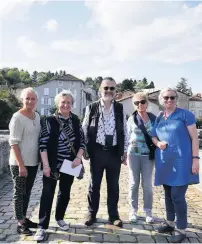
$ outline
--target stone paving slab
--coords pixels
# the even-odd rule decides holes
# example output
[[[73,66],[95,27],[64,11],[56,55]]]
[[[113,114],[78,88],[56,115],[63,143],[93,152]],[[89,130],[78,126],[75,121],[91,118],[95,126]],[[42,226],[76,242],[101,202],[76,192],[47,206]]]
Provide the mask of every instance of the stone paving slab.
[[[43,243],[50,243],[54,244],[59,243],[83,243],[87,244],[91,243],[167,243],[170,234],[160,234],[155,232],[155,226],[164,219],[164,196],[162,187],[154,187],[154,192],[153,215],[156,221],[153,225],[145,223],[145,217],[142,210],[143,204],[143,195],[140,187],[139,205],[140,209],[138,222],[132,225],[128,220],[129,209],[128,200],[128,167],[122,166],[120,181],[120,191],[119,212],[124,224],[122,229],[113,226],[108,223],[106,186],[105,175],[101,189],[101,196],[97,222],[91,227],[84,226],[84,219],[87,212],[87,193],[89,181],[89,164],[85,161],[86,171],[85,179],[79,181],[75,179],[72,189],[71,198],[68,208],[65,215],[65,220],[70,223],[70,227],[69,231],[63,231],[58,228],[54,219],[56,199],[55,195],[50,223],[50,227],[47,232],[46,239]],[[0,176],[0,243],[36,243],[31,236],[27,237],[18,235],[16,229],[16,221],[13,217],[12,202],[12,184],[11,175],[4,174]],[[184,243],[202,243],[202,193],[193,186],[190,186],[187,192],[188,216],[189,227],[187,230],[187,237]],[[39,203],[42,189],[42,172],[39,171],[35,182],[30,201],[28,212],[28,216],[34,221],[38,222]],[[33,229],[34,234],[37,231]]]

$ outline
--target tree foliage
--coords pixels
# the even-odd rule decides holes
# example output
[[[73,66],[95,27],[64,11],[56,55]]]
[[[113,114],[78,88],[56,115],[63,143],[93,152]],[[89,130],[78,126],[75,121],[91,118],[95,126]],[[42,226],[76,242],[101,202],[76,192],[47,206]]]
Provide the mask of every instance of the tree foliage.
[[[180,81],[178,82],[176,87],[177,89],[178,90],[186,94],[191,96],[193,94],[192,91],[191,87],[188,87],[187,80],[186,78],[182,77]]]

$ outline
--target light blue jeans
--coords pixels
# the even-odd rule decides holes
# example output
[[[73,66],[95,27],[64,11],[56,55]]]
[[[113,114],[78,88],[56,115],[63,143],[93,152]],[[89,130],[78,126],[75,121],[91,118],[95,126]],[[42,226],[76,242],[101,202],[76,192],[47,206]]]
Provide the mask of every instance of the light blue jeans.
[[[139,191],[140,177],[141,175],[141,180],[143,191],[143,197],[144,205],[143,207],[146,214],[147,215],[151,216],[152,212],[153,195],[152,182],[152,174],[154,165],[154,161],[153,160],[149,160],[149,156],[142,156],[136,155],[130,154],[132,155],[128,155],[129,173],[129,201],[131,210],[131,214],[137,213],[138,209],[138,199]]]

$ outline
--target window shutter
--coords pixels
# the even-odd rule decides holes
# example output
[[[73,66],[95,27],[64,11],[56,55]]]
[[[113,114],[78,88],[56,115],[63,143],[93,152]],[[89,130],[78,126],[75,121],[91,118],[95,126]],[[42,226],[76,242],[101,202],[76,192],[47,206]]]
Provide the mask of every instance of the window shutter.
[[[49,98],[48,101],[48,105],[51,105],[51,98]]]
[[[41,103],[43,106],[44,102],[44,97],[41,97]]]

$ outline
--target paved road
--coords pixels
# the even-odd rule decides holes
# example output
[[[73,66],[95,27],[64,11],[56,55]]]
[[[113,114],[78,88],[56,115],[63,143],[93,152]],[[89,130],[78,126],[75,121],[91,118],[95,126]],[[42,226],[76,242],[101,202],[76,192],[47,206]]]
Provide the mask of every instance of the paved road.
[[[106,184],[104,179],[101,191],[101,201],[98,216],[98,222],[90,228],[86,228],[83,224],[84,217],[87,212],[87,192],[89,180],[89,170],[87,162],[86,165],[86,169],[87,173],[84,179],[80,181],[76,179],[73,185],[70,203],[65,216],[66,220],[70,222],[70,230],[67,232],[59,230],[56,225],[54,220],[55,206],[55,200],[53,208],[50,226],[50,229],[48,230],[46,242],[49,243],[97,243],[101,242],[108,243],[132,243],[136,242],[143,243],[168,243],[167,239],[168,235],[158,234],[154,231],[155,225],[159,223],[164,217],[164,199],[162,187],[154,187],[154,195],[153,214],[155,218],[155,224],[151,225],[146,224],[144,220],[144,216],[143,212],[139,212],[140,217],[137,224],[130,224],[128,221],[128,214],[129,210],[128,201],[128,174],[127,167],[123,166],[122,167],[120,182],[120,199],[119,204],[120,216],[124,221],[124,225],[122,229],[116,228],[107,224],[106,191]],[[0,243],[7,243],[11,242],[18,243],[35,243],[33,240],[33,236],[25,237],[18,235],[16,231],[16,222],[13,218],[12,203],[12,184],[11,177],[5,174],[0,176]],[[192,186],[190,186],[187,193],[188,207],[189,219],[188,217],[189,227],[187,233],[187,238],[185,242],[190,243],[202,242],[202,193]],[[28,211],[30,216],[33,221],[38,221],[39,202],[41,193],[42,184],[41,182],[42,176],[41,172],[39,172],[34,186]],[[142,207],[142,192],[140,189],[140,207]]]

